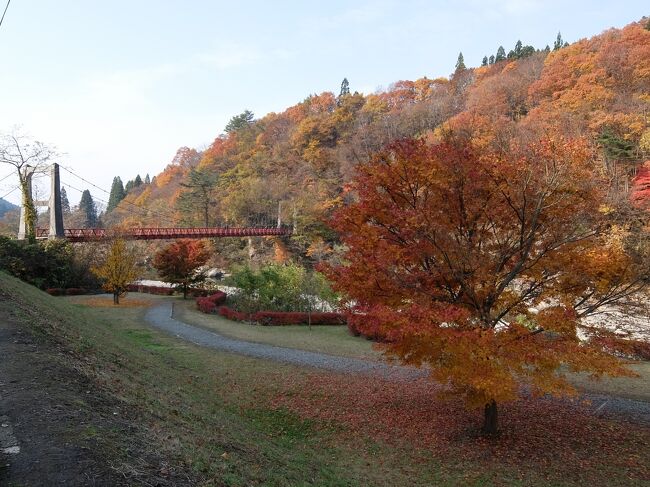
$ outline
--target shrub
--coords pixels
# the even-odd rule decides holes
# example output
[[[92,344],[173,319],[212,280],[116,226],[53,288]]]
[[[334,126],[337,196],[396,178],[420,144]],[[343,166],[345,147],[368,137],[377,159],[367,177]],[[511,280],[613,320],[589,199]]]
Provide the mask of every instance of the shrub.
[[[211,301],[209,297],[198,297],[196,300],[197,308],[203,313],[209,314],[214,313],[216,309],[216,305]]]
[[[80,295],[87,294],[87,290],[86,290],[82,288],[69,288],[65,290],[65,294],[68,295]]]
[[[218,308],[218,313],[222,316],[228,319],[236,321],[247,321],[250,316],[246,313],[241,312],[230,308],[226,306],[222,306]]]
[[[218,291],[206,297],[197,297],[196,302],[197,306],[200,311],[207,314],[214,313],[217,307],[225,302],[227,295],[223,291]]]
[[[265,311],[259,311],[252,316],[253,320],[258,322],[263,325],[288,325],[305,324],[309,323],[309,313],[305,312],[287,312]],[[311,325],[338,325],[345,324],[346,320],[342,314],[329,312],[313,312],[311,315]]]
[[[63,288],[49,288],[45,290],[46,292],[47,293],[53,296],[62,296],[66,294],[66,290]]]

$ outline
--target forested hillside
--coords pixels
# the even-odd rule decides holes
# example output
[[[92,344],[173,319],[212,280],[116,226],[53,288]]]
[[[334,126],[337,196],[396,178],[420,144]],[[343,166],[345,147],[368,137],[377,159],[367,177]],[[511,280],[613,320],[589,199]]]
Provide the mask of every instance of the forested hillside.
[[[287,247],[277,242],[274,249],[280,259],[287,251],[317,260],[326,258],[336,245],[336,238],[323,222],[334,209],[351,197],[345,184],[350,181],[356,166],[392,140],[404,137],[418,137],[433,141],[447,135],[470,138],[473,147],[506,149],[510,144],[546,136],[586,137],[593,145],[594,170],[607,172],[613,202],[628,202],[636,174],[650,156],[650,22],[645,18],[636,23],[567,45],[558,38],[553,49],[538,50],[520,43],[507,55],[500,47],[496,57],[485,58],[481,67],[467,68],[461,56],[451,77],[396,81],[388,89],[364,96],[351,90],[345,79],[338,94],[327,92],[311,96],[281,113],[271,113],[257,119],[247,111],[233,118],[220,136],[202,153],[184,146],[161,174],[140,184],[132,184],[125,196],[104,218],[104,224],[209,226],[219,224],[237,225],[254,224],[265,215],[276,215],[280,203],[284,222],[296,221],[300,235],[293,237]],[[646,203],[644,182],[637,179],[635,201],[639,206]]]

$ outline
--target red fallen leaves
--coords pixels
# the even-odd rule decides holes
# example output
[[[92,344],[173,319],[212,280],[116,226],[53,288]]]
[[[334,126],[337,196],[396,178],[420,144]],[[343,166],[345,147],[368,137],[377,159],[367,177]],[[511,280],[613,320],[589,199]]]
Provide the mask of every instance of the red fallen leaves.
[[[497,439],[484,439],[468,426],[476,422],[480,411],[467,411],[459,400],[444,401],[440,396],[444,394],[442,387],[425,379],[410,381],[393,381],[364,376],[353,377],[311,373],[287,383],[272,402],[273,407],[289,409],[305,419],[313,419],[340,426],[341,435],[348,441],[356,441],[363,437],[370,437],[394,446],[426,451],[443,461],[472,462],[534,473],[551,478],[584,482],[589,480],[602,482],[606,471],[619,471],[634,482],[650,478],[650,427],[617,420],[594,417],[587,406],[554,400],[527,398],[503,405],[502,433]]]

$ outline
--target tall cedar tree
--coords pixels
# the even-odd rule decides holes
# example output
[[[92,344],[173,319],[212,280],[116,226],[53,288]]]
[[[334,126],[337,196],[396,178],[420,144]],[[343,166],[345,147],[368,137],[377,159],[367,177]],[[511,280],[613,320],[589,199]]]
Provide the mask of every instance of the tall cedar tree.
[[[156,254],[154,258],[153,265],[158,271],[159,276],[166,282],[175,284],[182,289],[184,300],[187,296],[187,292],[190,285],[204,280],[205,276],[201,273],[197,272],[200,267],[205,265],[210,255],[209,251],[202,240],[190,240],[184,239],[171,243]]]
[[[79,208],[82,214],[83,218],[83,228],[94,228],[97,226],[98,220],[97,210],[93,199],[89,191],[90,190],[84,190],[82,194],[81,199],[79,204]]]
[[[504,60],[506,59],[506,55],[505,50],[503,46],[499,46],[499,47],[496,54],[495,61],[495,62],[499,62]]]
[[[60,193],[62,210],[64,214],[69,214],[71,210],[69,200],[67,196],[67,193],[64,187],[61,187],[61,191]]]
[[[106,259],[100,267],[92,269],[93,273],[103,281],[102,288],[108,292],[113,294],[113,301],[115,305],[119,304],[119,298],[123,296],[128,289],[129,284],[133,282],[137,277],[136,270],[136,258],[134,252],[128,248],[126,242],[122,239],[118,238],[112,242]]]
[[[455,140],[430,147],[421,141],[405,140],[395,143],[360,167],[353,187],[359,199],[338,211],[331,223],[347,246],[346,265],[326,269],[338,289],[347,295],[351,306],[350,323],[361,331],[385,341],[386,352],[407,364],[430,367],[432,377],[463,398],[470,407],[484,407],[484,434],[497,432],[497,403],[516,399],[524,383],[536,394],[573,392],[560,369],[614,375],[628,374],[619,361],[591,342],[577,339],[578,329],[590,335],[594,330],[582,326],[582,318],[644,286],[631,272],[632,265],[619,244],[610,243],[601,232],[606,214],[602,209],[604,183],[596,174],[586,142],[548,140],[504,153],[477,150]]]
[[[466,66],[464,62],[464,58],[462,52],[460,52],[458,56],[456,65],[455,66],[455,72],[466,70]]]
[[[125,196],[126,195],[124,187],[121,178],[117,175],[113,180],[107,206],[107,211],[109,212],[116,208]]]
[[[340,89],[339,98],[350,94],[350,89],[349,82],[347,78],[344,78],[341,84]]]

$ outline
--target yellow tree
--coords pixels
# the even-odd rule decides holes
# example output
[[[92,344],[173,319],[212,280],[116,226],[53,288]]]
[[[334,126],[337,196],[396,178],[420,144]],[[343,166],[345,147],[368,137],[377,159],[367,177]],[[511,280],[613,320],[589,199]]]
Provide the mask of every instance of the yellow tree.
[[[119,304],[119,298],[125,294],[129,285],[137,276],[135,268],[136,262],[136,258],[134,252],[128,248],[125,241],[121,238],[117,238],[112,243],[104,263],[99,267],[91,269],[95,275],[104,281],[102,286],[104,290],[113,294],[114,304]]]

